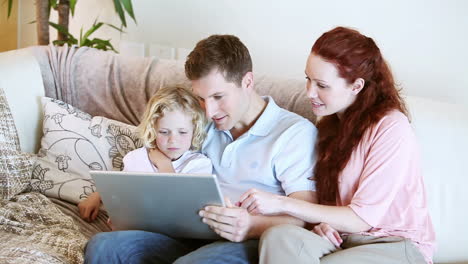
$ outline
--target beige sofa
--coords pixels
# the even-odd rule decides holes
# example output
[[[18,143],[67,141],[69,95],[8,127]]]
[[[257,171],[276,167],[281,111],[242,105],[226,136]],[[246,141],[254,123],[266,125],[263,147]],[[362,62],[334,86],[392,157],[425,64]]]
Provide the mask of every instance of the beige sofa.
[[[189,85],[183,74],[183,66],[180,62],[159,60],[147,58],[130,58],[88,49],[58,49],[51,47],[33,47],[0,54],[0,87],[4,89],[18,130],[22,151],[36,153],[40,145],[42,118],[41,107],[39,97],[45,95],[65,101],[92,115],[101,115],[127,123],[137,124],[146,101],[157,88],[163,85],[180,83],[184,85]],[[434,257],[434,263],[468,263],[468,229],[464,224],[468,218],[468,195],[464,192],[468,186],[468,178],[464,168],[468,161],[468,111],[466,106],[457,105],[426,98],[408,96],[407,100],[412,116],[414,127],[422,149],[425,180],[432,220],[436,230],[438,249]],[[260,93],[272,95],[281,106],[305,116],[313,121],[308,102],[305,97],[303,80],[291,80],[275,79],[270,76],[256,76],[256,86]],[[55,205],[72,218],[86,238],[97,232],[106,230],[102,222],[106,215],[100,215],[99,224],[90,225],[80,221],[75,206],[52,198]],[[65,262],[81,261],[79,257],[65,257],[59,260]],[[9,242],[0,238],[2,246]],[[5,224],[0,219],[0,227]],[[10,263],[18,263],[9,258]],[[82,240],[79,247],[85,246]],[[0,232],[6,232],[3,228]]]

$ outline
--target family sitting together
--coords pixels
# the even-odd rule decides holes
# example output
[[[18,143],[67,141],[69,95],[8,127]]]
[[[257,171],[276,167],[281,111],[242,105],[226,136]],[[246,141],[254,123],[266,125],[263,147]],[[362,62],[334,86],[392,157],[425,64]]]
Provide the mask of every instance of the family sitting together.
[[[177,87],[162,87],[149,102],[139,128],[145,147],[129,152],[124,159],[124,170],[148,172],[212,173],[217,175],[222,192],[225,196],[226,207],[208,206],[199,210],[200,219],[224,239],[212,240],[172,238],[163,234],[141,231],[114,231],[96,234],[86,245],[85,263],[390,263],[431,263],[435,245],[435,234],[428,211],[417,141],[410,125],[407,110],[388,66],[374,40],[348,28],[339,27],[323,34],[313,45],[305,66],[306,89],[312,111],[319,119],[316,126],[304,118],[279,107],[271,97],[256,94],[251,58],[248,49],[237,37],[230,35],[214,35],[200,41],[185,61],[185,74],[191,82],[192,91]],[[81,216],[89,222],[96,218],[100,203],[100,194],[95,193],[79,204]]]

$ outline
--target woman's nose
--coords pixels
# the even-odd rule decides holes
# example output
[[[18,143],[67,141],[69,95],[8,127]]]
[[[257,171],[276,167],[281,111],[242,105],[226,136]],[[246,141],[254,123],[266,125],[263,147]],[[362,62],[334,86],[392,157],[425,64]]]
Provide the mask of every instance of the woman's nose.
[[[306,93],[307,97],[312,98],[316,98],[317,96],[317,89],[310,83],[309,82],[306,86]]]

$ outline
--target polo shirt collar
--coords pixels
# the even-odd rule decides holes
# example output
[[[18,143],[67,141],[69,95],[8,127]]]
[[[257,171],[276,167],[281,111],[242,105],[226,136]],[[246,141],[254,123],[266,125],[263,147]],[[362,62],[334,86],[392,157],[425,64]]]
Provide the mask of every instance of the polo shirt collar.
[[[278,117],[279,119],[280,108],[274,101],[274,99],[270,96],[261,96],[266,101],[267,105],[263,112],[252,127],[251,127],[247,133],[257,136],[265,136],[269,134],[269,133],[274,127],[277,123]]]

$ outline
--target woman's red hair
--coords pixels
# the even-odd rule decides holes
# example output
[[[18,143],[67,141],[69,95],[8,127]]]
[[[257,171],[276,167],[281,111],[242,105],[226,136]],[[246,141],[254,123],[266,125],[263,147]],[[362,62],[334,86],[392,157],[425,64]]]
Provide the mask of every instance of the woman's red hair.
[[[336,114],[324,117],[318,122],[317,161],[314,172],[319,203],[324,204],[334,204],[339,196],[338,187],[338,180],[341,173],[347,164],[354,150],[361,140],[365,131],[375,126],[378,121],[391,110],[398,110],[407,115],[406,107],[395,84],[391,71],[383,58],[379,49],[373,40],[352,29],[342,27],[338,27],[323,34],[315,43],[312,48],[312,53],[333,64],[337,67],[339,75],[349,83],[353,83],[358,78],[364,79],[365,84],[352,105],[347,108],[340,119]]]

